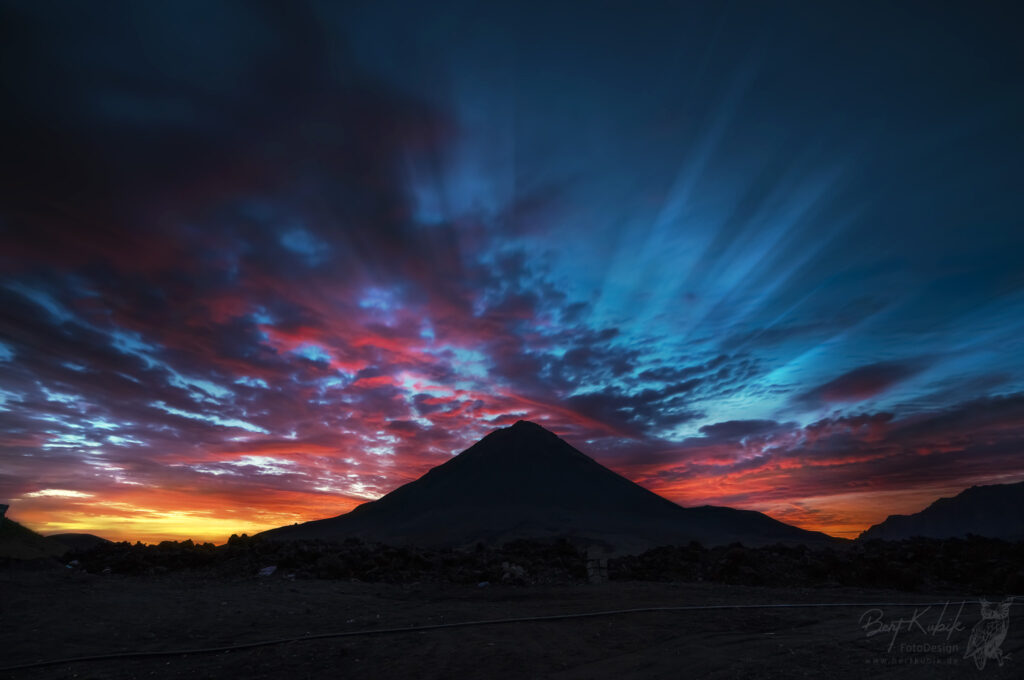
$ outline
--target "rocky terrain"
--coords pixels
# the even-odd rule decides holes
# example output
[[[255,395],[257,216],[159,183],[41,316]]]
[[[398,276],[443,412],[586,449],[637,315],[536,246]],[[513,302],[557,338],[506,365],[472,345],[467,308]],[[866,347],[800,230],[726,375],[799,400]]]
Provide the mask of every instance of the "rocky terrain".
[[[65,554],[61,560],[36,560],[36,568],[60,566],[92,574],[155,576],[171,573],[188,573],[221,578],[253,578],[263,573],[267,578],[352,580],[382,583],[420,583],[545,585],[586,583],[588,555],[583,548],[565,540],[541,541],[518,540],[499,546],[480,545],[463,549],[433,549],[377,544],[354,539],[342,541],[273,541],[260,537],[234,537],[224,546],[169,541],[156,545],[108,543]],[[684,546],[664,546],[631,556],[595,557],[605,560],[609,579],[621,581],[664,581],[782,587],[847,587],[884,588],[919,592],[958,591],[991,595],[1024,593],[1024,543],[974,537],[943,540],[865,541],[841,548],[777,545],[753,547],[739,545],[707,547],[694,543]]]
[[[662,546],[637,555],[604,558],[566,540],[515,541],[499,546],[429,549],[359,541],[277,541],[236,535],[223,547],[186,541],[158,544],[102,543],[54,557],[0,561],[0,679],[95,678],[129,680],[141,678],[445,678],[458,677],[583,679],[633,677],[757,678],[830,677],[840,680],[868,677],[935,678],[978,677],[979,669],[963,654],[974,626],[981,621],[980,599],[1002,602],[1024,591],[1024,544],[984,538],[858,542],[841,548],[792,546]],[[1011,606],[1002,666],[993,657],[983,673],[992,678],[1020,678],[1018,658],[1024,657],[1024,629]],[[891,622],[927,616],[920,630],[906,626],[895,637],[870,635],[872,616]],[[156,656],[108,658],[13,668],[55,660],[140,652]],[[591,578],[594,559],[604,561],[609,580]],[[940,640],[926,626],[953,625],[951,637]],[[258,643],[255,647],[226,651],[220,648]]]

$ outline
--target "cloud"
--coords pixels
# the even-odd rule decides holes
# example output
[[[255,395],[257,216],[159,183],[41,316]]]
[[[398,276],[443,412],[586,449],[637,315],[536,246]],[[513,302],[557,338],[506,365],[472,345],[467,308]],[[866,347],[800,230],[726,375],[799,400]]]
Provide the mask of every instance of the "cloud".
[[[966,401],[936,413],[899,416],[883,412],[824,418],[804,426],[770,421],[729,421],[702,427],[700,437],[689,438],[675,446],[668,445],[658,454],[623,463],[622,470],[645,485],[684,504],[709,502],[764,510],[779,508],[787,516],[797,516],[783,507],[814,499],[818,510],[803,516],[804,527],[827,529],[826,517],[842,519],[834,525],[856,535],[866,522],[874,523],[893,513],[918,510],[921,499],[955,492],[975,483],[1000,483],[1024,479],[1024,465],[1016,455],[1024,444],[1024,393]],[[860,502],[851,505],[854,495]],[[838,499],[830,507],[829,498]]]
[[[902,362],[880,362],[856,368],[830,381],[798,395],[795,400],[809,407],[832,404],[860,402],[877,396],[887,391],[896,385],[918,374],[926,368],[926,364],[920,361],[906,361]]]
[[[740,440],[749,436],[770,433],[781,427],[780,423],[770,420],[733,420],[702,426],[699,431],[705,438],[713,440]]]
[[[527,55],[507,43],[507,22],[488,15],[462,33],[495,44],[450,81],[439,66],[468,48],[415,15],[299,2],[220,3],[201,7],[116,2],[87,7],[8,6],[0,69],[9,105],[0,110],[6,141],[0,164],[0,496],[20,499],[12,513],[36,522],[137,537],[195,534],[204,538],[336,514],[422,474],[492,429],[522,418],[539,420],[611,466],[678,500],[718,500],[826,519],[837,516],[804,499],[837,490],[891,491],[1015,471],[1015,396],[956,405],[957,400],[1020,391],[1020,364],[1000,358],[999,380],[967,383],[956,372],[994,374],[991,347],[1012,347],[1019,332],[1014,246],[971,260],[961,238],[948,253],[905,231],[907,263],[877,262],[871,230],[908,212],[917,224],[977,223],[976,205],[987,205],[992,233],[1005,226],[985,182],[927,196],[973,196],[966,212],[925,213],[892,203],[905,168],[892,169],[884,214],[863,215],[847,194],[876,195],[858,183],[890,166],[891,142],[873,167],[835,168],[812,147],[775,153],[744,141],[764,136],[739,124],[787,102],[802,108],[807,77],[769,103],[721,67],[683,108],[663,94],[692,76],[662,66],[704,63],[697,53],[617,56],[606,77],[621,73],[642,98],[610,101],[589,76],[601,59],[564,59],[564,35],[539,36]],[[872,325],[902,305],[914,311],[900,318],[930,351],[938,344],[971,348],[944,362],[936,383],[914,390],[938,364],[913,358]],[[398,20],[411,22],[417,58],[393,64],[374,47]],[[856,356],[893,356],[814,386],[799,382],[811,353],[828,369]],[[560,17],[575,35],[622,37],[618,16]],[[944,284],[938,299],[914,276],[930,275],[945,252],[952,271],[990,270]],[[652,38],[635,44],[690,46],[704,40],[661,40],[679,27],[648,17],[633,28]],[[554,95],[534,75],[552,66],[573,86]],[[945,312],[962,294],[969,324]],[[882,395],[898,405],[883,413],[872,404]],[[978,154],[1011,153],[1004,140]],[[820,138],[862,148],[819,128]],[[61,488],[89,498],[37,494]],[[845,224],[823,239],[820,224]]]

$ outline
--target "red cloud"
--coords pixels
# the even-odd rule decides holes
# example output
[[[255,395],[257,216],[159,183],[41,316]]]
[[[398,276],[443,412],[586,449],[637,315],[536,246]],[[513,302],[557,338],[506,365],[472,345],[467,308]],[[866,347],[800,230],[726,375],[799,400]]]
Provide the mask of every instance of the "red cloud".
[[[822,403],[845,403],[858,402],[879,395],[899,383],[919,373],[925,367],[919,362],[881,362],[858,368],[800,395],[799,400],[810,405]]]

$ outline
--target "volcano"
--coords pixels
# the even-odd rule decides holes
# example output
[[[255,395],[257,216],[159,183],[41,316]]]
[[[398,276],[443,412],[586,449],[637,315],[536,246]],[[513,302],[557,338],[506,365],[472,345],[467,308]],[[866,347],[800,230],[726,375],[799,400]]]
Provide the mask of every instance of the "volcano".
[[[458,546],[477,542],[500,543],[519,538],[568,538],[581,543],[602,545],[617,552],[632,552],[659,545],[698,541],[706,545],[740,542],[750,546],[778,542],[816,544],[835,540],[825,534],[803,530],[778,521],[758,512],[711,506],[684,508],[642,487],[596,462],[542,426],[521,420],[513,426],[493,431],[467,450],[377,500],[360,505],[345,515],[264,531],[261,536],[278,540],[360,538],[388,543],[427,546]]]

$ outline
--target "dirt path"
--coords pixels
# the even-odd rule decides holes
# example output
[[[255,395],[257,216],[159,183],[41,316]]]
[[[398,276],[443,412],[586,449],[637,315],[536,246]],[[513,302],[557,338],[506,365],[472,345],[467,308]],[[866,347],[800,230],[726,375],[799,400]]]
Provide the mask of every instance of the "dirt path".
[[[1024,607],[1010,613],[1008,635],[1001,648],[1011,656],[1001,668],[993,658],[982,672],[962,656],[980,609],[973,602],[963,608],[957,631],[931,634],[916,628],[899,632],[890,651],[891,634],[867,638],[860,622],[868,606],[827,609],[756,609],[638,613],[557,621],[531,622],[300,642],[225,653],[67,664],[3,674],[11,678],[370,678],[677,678],[792,678],[796,677],[1017,678],[1024,674]],[[543,587],[400,585],[274,579],[226,580],[176,575],[155,578],[91,576],[69,572],[0,574],[0,666],[50,659],[124,651],[169,650],[224,645],[309,634],[640,607],[795,602],[889,602],[960,601],[957,597],[846,589],[779,589],[697,584],[614,583],[592,586]],[[912,617],[914,606],[883,608],[883,621]],[[939,619],[935,606],[917,619],[925,630]],[[937,651],[903,646],[941,645]],[[945,612],[945,623],[952,621],[956,609]]]

